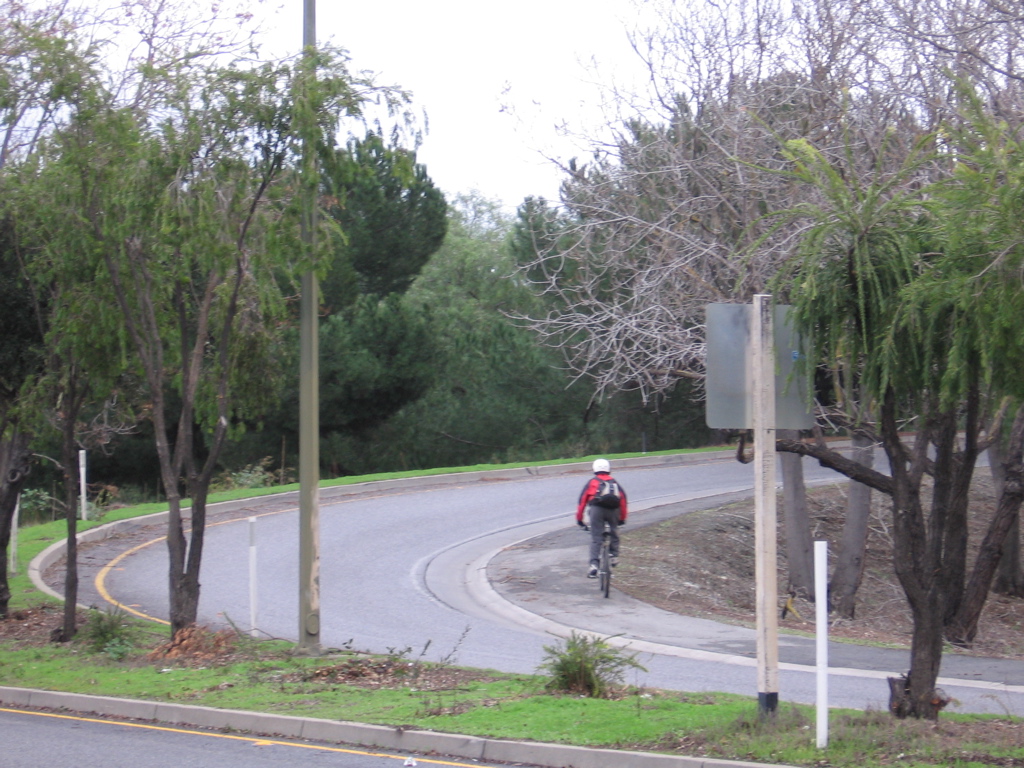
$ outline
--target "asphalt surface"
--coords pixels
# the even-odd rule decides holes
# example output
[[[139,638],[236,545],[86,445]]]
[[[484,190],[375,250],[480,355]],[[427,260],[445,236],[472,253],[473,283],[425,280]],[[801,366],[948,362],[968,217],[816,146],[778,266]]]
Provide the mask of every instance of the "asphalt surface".
[[[468,614],[478,612],[509,626],[562,637],[574,630],[586,630],[606,637],[654,660],[671,657],[719,664],[722,670],[733,669],[753,680],[756,650],[754,630],[680,616],[615,593],[613,601],[600,599],[594,582],[582,576],[580,532],[560,525],[525,526],[510,543],[508,533],[491,542],[485,536],[440,554],[424,566],[423,580],[434,597]],[[0,689],[0,702],[31,707],[53,707],[131,717],[305,738],[309,732],[331,733],[327,740],[460,756],[475,759],[552,766],[608,765],[609,756],[593,750],[566,753],[567,747],[527,743],[510,752],[512,743],[353,724],[332,724],[248,713],[232,713],[157,703],[104,700],[67,694]],[[1016,715],[1024,714],[1024,663],[945,654],[940,683],[960,694],[992,699],[996,710]],[[884,679],[906,669],[909,659],[906,651],[829,643],[830,675],[835,678],[866,679],[886,688]],[[788,676],[806,678],[815,662],[815,640],[784,635],[780,637],[780,668],[784,687]],[[646,525],[691,509],[727,502],[731,497],[726,494],[691,500],[649,504],[637,518]],[[630,768],[646,767],[648,759],[675,760],[677,766],[717,766],[725,763],[700,759],[615,754],[614,764]],[[57,544],[35,562],[32,569],[41,588],[54,591],[42,582],[42,574],[61,551]],[[249,511],[237,505],[223,507],[218,514],[236,517]],[[132,538],[123,531],[111,546],[126,547]],[[333,726],[344,726],[344,732],[332,731]],[[287,505],[286,499],[267,502]]]

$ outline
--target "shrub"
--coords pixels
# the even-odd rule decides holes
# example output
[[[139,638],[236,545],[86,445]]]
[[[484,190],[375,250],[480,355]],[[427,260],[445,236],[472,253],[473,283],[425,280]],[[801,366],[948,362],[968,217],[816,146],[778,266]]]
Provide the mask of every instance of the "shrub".
[[[539,668],[540,672],[550,675],[551,679],[546,686],[547,690],[562,691],[597,698],[607,697],[615,688],[621,685],[626,669],[646,670],[636,659],[636,654],[627,654],[622,650],[606,643],[609,638],[592,637],[573,631],[564,644],[557,646],[544,646],[545,658]]]
[[[271,457],[266,457],[261,460],[237,470],[227,470],[219,474],[211,484],[211,491],[221,491],[239,489],[247,489],[267,487],[274,485],[278,479],[276,473],[269,469],[272,463]]]
[[[20,510],[19,517],[21,525],[49,522],[57,518],[58,514],[63,515],[63,503],[41,489],[25,489],[20,496]]]
[[[93,609],[89,612],[89,617],[79,633],[78,639],[93,653],[103,653],[117,660],[122,660],[130,654],[138,641],[139,629],[121,610],[106,612]]]

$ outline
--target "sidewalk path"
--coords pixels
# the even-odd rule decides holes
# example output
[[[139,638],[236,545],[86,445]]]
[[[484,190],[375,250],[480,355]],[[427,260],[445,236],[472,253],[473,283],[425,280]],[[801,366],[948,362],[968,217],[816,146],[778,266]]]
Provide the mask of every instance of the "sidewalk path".
[[[754,629],[676,614],[650,605],[613,589],[612,599],[602,599],[595,583],[585,577],[585,548],[588,538],[569,526],[564,530],[541,535],[495,552],[487,564],[485,582],[476,586],[481,589],[491,589],[515,611],[532,617],[535,627],[548,622],[547,631],[564,637],[573,628],[609,637],[632,650],[756,666],[756,637]],[[943,656],[939,685],[949,689],[961,685],[1000,700],[996,710],[1024,716],[1024,661],[970,656],[947,651]],[[829,646],[829,674],[884,678],[907,672],[910,651],[830,641]],[[806,669],[816,664],[816,642],[813,637],[779,634],[780,669]],[[647,525],[709,504],[709,499],[668,505],[646,512],[640,524]],[[532,620],[521,615],[522,622]]]

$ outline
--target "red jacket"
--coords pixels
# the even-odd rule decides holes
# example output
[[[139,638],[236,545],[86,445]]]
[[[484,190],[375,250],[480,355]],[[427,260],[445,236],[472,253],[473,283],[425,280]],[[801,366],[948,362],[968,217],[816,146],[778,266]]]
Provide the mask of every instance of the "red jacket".
[[[578,523],[583,522],[584,511],[591,500],[596,494],[602,480],[613,479],[609,473],[602,472],[597,474],[587,482],[583,489],[579,498],[576,514],[576,520]],[[621,496],[621,502],[619,510],[619,518],[621,522],[625,522],[628,515],[628,508],[626,492],[623,487],[619,483],[619,489]]]

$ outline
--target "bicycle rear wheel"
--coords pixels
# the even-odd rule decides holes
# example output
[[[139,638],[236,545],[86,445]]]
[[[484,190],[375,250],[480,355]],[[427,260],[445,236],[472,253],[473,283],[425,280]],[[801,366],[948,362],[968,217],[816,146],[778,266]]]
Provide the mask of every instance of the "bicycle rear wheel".
[[[599,566],[599,586],[605,598],[608,598],[610,593],[611,575],[610,552],[606,534],[606,538],[602,548]]]

